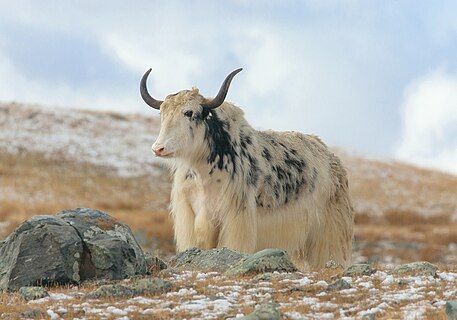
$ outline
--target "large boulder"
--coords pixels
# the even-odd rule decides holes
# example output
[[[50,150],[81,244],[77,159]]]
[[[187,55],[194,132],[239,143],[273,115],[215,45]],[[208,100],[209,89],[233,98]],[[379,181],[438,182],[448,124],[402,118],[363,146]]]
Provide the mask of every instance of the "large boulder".
[[[53,215],[35,216],[23,223],[4,241],[0,243],[0,290],[16,290],[24,286],[78,283],[84,280],[96,278],[107,279],[122,279],[133,276],[146,274],[147,270],[145,258],[129,227],[121,223],[112,217],[98,210],[78,208],[74,210],[65,210]]]

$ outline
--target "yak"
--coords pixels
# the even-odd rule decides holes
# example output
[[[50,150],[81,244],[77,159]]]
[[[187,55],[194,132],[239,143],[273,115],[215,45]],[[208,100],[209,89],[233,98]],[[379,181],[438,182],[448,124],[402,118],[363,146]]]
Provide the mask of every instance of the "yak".
[[[293,132],[260,131],[253,128],[245,118],[242,110],[233,104],[225,101],[232,78],[243,69],[239,68],[227,76],[215,98],[206,98],[195,88],[168,95],[163,102],[154,98],[148,92],[146,83],[151,69],[146,72],[140,81],[140,94],[148,106],[160,110],[161,125],[159,134],[151,149],[156,156],[166,159],[173,176],[170,207],[174,225],[174,236],[178,252],[193,247],[205,249],[226,247],[248,253],[252,253],[266,248],[279,248],[287,251],[296,265],[302,270],[321,268],[331,261],[346,268],[351,262],[354,216],[349,191],[347,173],[341,162],[317,136]]]

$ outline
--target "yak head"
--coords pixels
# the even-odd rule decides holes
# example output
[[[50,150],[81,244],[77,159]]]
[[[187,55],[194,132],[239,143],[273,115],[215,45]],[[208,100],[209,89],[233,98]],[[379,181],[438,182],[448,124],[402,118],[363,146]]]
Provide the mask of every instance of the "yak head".
[[[226,77],[216,97],[212,99],[205,98],[199,94],[198,89],[184,90],[167,96],[164,101],[154,99],[148,92],[146,85],[147,79],[151,69],[148,70],[141,79],[140,88],[141,95],[146,104],[155,109],[160,110],[160,114],[161,124],[159,136],[152,146],[152,152],[157,156],[165,158],[177,158],[194,159],[200,157],[204,151],[204,143],[208,130],[208,123],[213,115],[212,111],[220,106],[224,101],[233,77],[243,69],[240,68],[232,72]]]

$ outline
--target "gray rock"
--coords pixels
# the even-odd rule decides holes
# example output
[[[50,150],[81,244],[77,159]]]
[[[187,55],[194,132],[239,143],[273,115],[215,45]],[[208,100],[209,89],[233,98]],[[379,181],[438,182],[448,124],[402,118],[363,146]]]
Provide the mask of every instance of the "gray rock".
[[[150,253],[145,253],[145,257],[147,268],[148,274],[155,274],[163,270],[167,269],[167,265],[164,261]]]
[[[33,319],[38,318],[42,319],[47,318],[47,314],[46,314],[42,311],[39,309],[32,309],[23,312],[17,315],[17,318],[22,319]]]
[[[109,297],[124,298],[139,295],[149,294],[153,294],[170,291],[172,287],[171,283],[165,280],[158,278],[145,278],[143,279],[139,279],[127,284],[117,284],[103,285],[93,291],[86,296],[86,298],[91,299],[96,299],[105,297]]]
[[[457,320],[457,300],[453,300],[455,301],[447,301],[446,304],[446,314],[449,320]]]
[[[348,282],[343,279],[339,279],[327,286],[326,291],[334,291],[346,289],[350,289],[351,287],[351,286]]]
[[[238,275],[246,275],[277,271],[280,272],[293,272],[297,271],[296,267],[292,263],[286,251],[277,249],[266,249],[247,256],[239,261],[224,273],[229,276]]]
[[[49,215],[35,216],[23,223],[0,244],[0,290],[17,290],[21,287],[28,286],[60,284],[77,283],[87,279],[99,278],[110,279],[121,279],[137,275],[143,275],[147,273],[146,263],[142,250],[136,242],[129,228],[103,212],[90,209],[64,210],[53,216]]]
[[[134,292],[129,286],[121,284],[110,284],[108,285],[103,285],[94,290],[90,293],[86,295],[87,300],[88,299],[97,299],[107,297],[119,298],[132,297],[134,296]]]
[[[28,300],[32,300],[44,298],[49,296],[49,294],[44,288],[40,287],[22,287],[19,289],[19,293],[24,299]]]
[[[346,269],[343,274],[343,276],[359,276],[366,275],[368,276],[375,272],[371,267],[370,265],[366,264],[354,264]]]
[[[136,280],[128,286],[133,290],[136,295],[149,294],[153,294],[161,292],[167,292],[171,290],[172,286],[170,282],[159,278],[145,278]]]
[[[19,226],[0,246],[0,290],[16,290],[24,286],[47,285],[54,283],[64,284],[77,282],[80,280],[79,271],[80,258],[83,253],[83,244],[76,230],[59,217],[42,215],[33,217]]]
[[[375,314],[371,313],[367,313],[363,315],[361,319],[364,320],[375,320],[376,318]]]
[[[181,270],[216,271],[223,272],[227,270],[247,255],[227,248],[221,248],[206,250],[195,248],[190,248],[178,254],[172,258],[171,263],[173,270]]]
[[[271,303],[267,303],[269,304],[263,304],[258,306],[251,314],[238,318],[236,319],[249,320],[277,320],[281,319],[281,315],[279,311],[277,309],[277,304]]]
[[[266,272],[268,273],[263,273],[258,275],[253,278],[254,281],[272,281],[274,278],[274,274],[270,272]]]
[[[428,262],[412,262],[414,263],[403,264],[398,266],[394,268],[393,273],[398,275],[409,274],[415,275],[418,276],[431,276],[435,277],[436,276],[436,272],[438,268],[434,265]]]
[[[81,280],[96,278],[115,279],[122,279],[138,275],[145,275],[147,271],[146,261],[142,250],[136,241],[129,227],[101,211],[85,208],[80,208],[73,210],[65,210],[56,214],[76,229],[83,242],[85,251],[81,262],[83,266],[80,270]]]

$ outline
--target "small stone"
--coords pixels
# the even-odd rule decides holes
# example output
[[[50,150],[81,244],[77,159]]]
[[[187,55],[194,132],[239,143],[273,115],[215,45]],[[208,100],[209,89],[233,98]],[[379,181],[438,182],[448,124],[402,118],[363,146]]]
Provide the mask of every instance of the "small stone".
[[[434,265],[428,262],[412,262],[414,263],[403,264],[398,266],[394,268],[393,273],[399,275],[407,274],[411,274],[417,276],[431,276],[435,277],[436,276],[436,272],[438,268]]]
[[[326,291],[333,291],[346,289],[350,289],[351,287],[351,286],[348,282],[343,279],[339,279],[327,286]]]
[[[170,282],[163,280],[159,278],[145,278],[136,280],[131,283],[127,284],[115,284],[103,285],[99,287],[87,295],[86,297],[90,299],[96,299],[106,297],[116,297],[121,298],[132,297],[138,295],[150,294],[154,294],[162,292],[167,292],[171,290],[172,286]]]
[[[145,253],[145,257],[147,268],[148,273],[151,274],[156,274],[161,271],[165,269],[167,269],[167,265],[164,261],[150,253]]]
[[[453,300],[455,301],[447,301],[446,304],[446,314],[448,318],[448,320],[457,320],[457,300]]]
[[[152,294],[163,292],[167,292],[171,290],[172,286],[170,282],[159,278],[146,278],[140,279],[135,281],[131,284],[129,286],[134,292],[135,295]]]
[[[266,303],[268,304],[263,304],[257,307],[252,313],[242,317],[237,318],[237,319],[248,320],[277,320],[281,319],[281,315],[277,308],[278,305],[274,303]]]
[[[45,313],[39,309],[31,309],[18,314],[18,318],[22,319],[26,318],[27,319],[33,319],[38,318],[42,319],[46,317]]]
[[[33,287],[22,287],[19,289],[19,293],[24,299],[29,300],[34,300],[44,298],[49,296],[49,294],[44,288],[35,286]]]
[[[349,267],[344,271],[343,276],[359,276],[366,275],[368,276],[375,272],[374,271],[369,264],[354,264]]]
[[[236,275],[245,275],[254,274],[277,271],[278,272],[293,272],[297,271],[296,267],[292,263],[286,251],[277,249],[265,249],[263,250],[248,256],[242,259],[235,265],[225,272],[225,275],[231,276]]]
[[[258,275],[253,278],[254,281],[271,281],[273,278],[273,273],[263,273]]]
[[[375,320],[376,318],[375,314],[371,313],[367,313],[363,315],[361,319],[364,320]]]
[[[94,290],[86,296],[86,298],[91,299],[97,299],[105,297],[121,298],[132,297],[134,296],[134,293],[132,289],[124,285],[118,284],[112,284],[110,285],[103,285]]]

